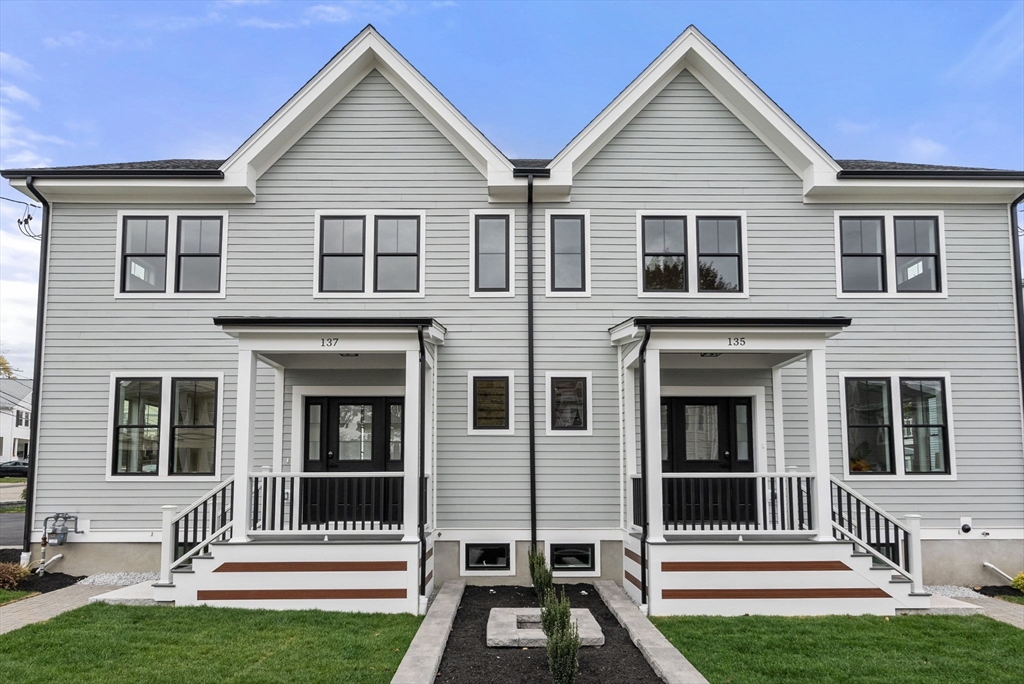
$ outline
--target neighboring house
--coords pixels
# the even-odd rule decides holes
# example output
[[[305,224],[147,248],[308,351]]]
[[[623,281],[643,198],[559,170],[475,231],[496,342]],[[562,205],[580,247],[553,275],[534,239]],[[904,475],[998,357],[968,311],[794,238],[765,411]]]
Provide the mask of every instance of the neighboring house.
[[[690,27],[552,160],[508,160],[371,27],[366,28],[226,160],[180,160],[3,172],[14,187],[48,205],[39,441],[32,501],[33,545],[49,513],[73,512],[84,530],[62,549],[65,572],[162,568],[158,600],[245,606],[417,612],[438,582],[461,576],[478,583],[528,583],[527,551],[536,540],[562,578],[611,577],[653,613],[885,613],[928,606],[921,583],[990,583],[983,560],[1014,570],[1024,567],[1024,450],[1011,204],[1024,190],[1024,172],[833,159],[698,31]]]
[[[27,460],[30,441],[30,424],[33,380],[10,378],[0,378],[0,463],[15,460]]]

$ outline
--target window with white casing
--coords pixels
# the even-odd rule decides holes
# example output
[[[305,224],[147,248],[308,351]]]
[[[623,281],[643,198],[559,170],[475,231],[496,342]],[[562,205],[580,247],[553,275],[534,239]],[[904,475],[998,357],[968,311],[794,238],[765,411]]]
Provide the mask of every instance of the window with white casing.
[[[637,211],[637,296],[653,298],[668,297],[744,298],[748,296],[747,231],[745,212]]]
[[[357,298],[422,297],[424,293],[425,212],[318,211],[314,216],[315,248],[313,294],[315,298]]]
[[[515,241],[514,234],[515,216],[512,210],[503,211],[470,211],[470,297],[513,297],[515,292]]]
[[[835,212],[837,295],[842,298],[895,298],[946,297],[944,215],[942,211],[906,212],[852,210]]]
[[[589,297],[591,293],[591,257],[589,217],[589,211],[548,210],[546,214],[545,259],[547,268],[546,275],[546,294],[550,297]]]
[[[223,404],[223,373],[126,373],[111,374],[111,430],[108,442],[111,464],[107,479],[138,477],[157,478],[189,478],[206,481],[219,479],[220,469],[221,437],[220,417]]]
[[[842,406],[843,446],[845,470],[847,478],[881,479],[898,478],[955,479],[954,447],[949,373],[903,372],[840,374]]]
[[[474,371],[469,373],[468,388],[468,434],[514,435],[514,374],[510,371]]]
[[[118,257],[115,270],[115,298],[221,298],[225,296],[228,212],[136,211],[131,212],[121,211],[117,219],[117,243]]]
[[[593,409],[591,372],[570,372],[546,372],[546,393],[547,435],[555,436],[591,435],[593,428]]]

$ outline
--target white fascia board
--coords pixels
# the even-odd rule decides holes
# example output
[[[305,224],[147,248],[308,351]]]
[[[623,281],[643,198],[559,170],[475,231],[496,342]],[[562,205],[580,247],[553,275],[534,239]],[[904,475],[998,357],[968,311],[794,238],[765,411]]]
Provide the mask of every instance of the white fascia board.
[[[148,203],[166,204],[187,203],[206,204],[255,203],[255,191],[247,185],[229,185],[225,179],[211,178],[183,178],[167,179],[145,178],[63,178],[44,177],[33,180],[35,186],[50,203],[116,203],[120,205]],[[10,179],[10,186],[33,201],[38,199],[26,188],[26,179]]]
[[[840,179],[833,177],[816,183],[811,187],[805,186],[804,203],[848,203],[893,204],[922,203],[1008,204],[1024,191],[1024,181],[993,180],[897,179]]]
[[[673,79],[685,68],[692,73],[800,176],[805,179],[811,170],[834,176],[840,169],[839,165],[719,50],[691,25],[568,145],[551,163],[552,176],[575,175],[616,134]]]
[[[324,67],[230,157],[222,167],[226,180],[237,183],[243,178],[256,180],[286,151],[372,70],[376,69],[396,87],[442,134],[446,136],[490,182],[493,175],[495,182],[511,182],[513,166],[472,124],[391,46],[372,27],[368,27]]]

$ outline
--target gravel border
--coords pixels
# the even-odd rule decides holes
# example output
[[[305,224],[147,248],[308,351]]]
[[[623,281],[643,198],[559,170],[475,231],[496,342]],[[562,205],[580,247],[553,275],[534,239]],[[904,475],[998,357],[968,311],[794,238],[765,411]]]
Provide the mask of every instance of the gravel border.
[[[982,598],[981,594],[967,587],[952,585],[936,585],[932,586],[924,586],[923,589],[926,592],[956,599],[965,598]]]
[[[156,582],[159,578],[159,573],[118,572],[116,573],[101,573],[89,576],[79,581],[78,584],[86,585],[105,586],[129,586],[145,582]]]

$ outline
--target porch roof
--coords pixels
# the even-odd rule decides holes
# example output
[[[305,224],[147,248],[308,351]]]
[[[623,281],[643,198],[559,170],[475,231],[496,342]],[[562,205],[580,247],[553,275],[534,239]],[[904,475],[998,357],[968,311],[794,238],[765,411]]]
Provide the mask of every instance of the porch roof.
[[[672,317],[639,316],[627,319],[609,329],[612,344],[626,344],[635,340],[648,325],[653,329],[686,330],[695,333],[701,331],[727,329],[735,331],[750,330],[796,334],[823,333],[830,337],[840,332],[852,323],[852,318],[839,316],[828,317]]]
[[[342,327],[414,327],[421,326],[428,328],[432,326],[444,331],[445,327],[432,318],[417,318],[397,317],[393,318],[377,317],[282,317],[260,316],[223,316],[213,318],[213,323],[218,326],[235,328],[254,327],[295,327],[337,328]]]

